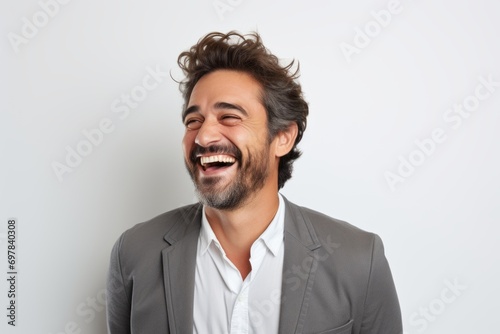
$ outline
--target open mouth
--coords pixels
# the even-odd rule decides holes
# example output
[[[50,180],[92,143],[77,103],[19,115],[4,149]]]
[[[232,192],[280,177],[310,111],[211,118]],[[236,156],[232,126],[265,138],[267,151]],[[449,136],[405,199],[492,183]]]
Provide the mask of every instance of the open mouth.
[[[234,164],[236,161],[235,157],[227,155],[213,155],[211,156],[203,156],[199,157],[199,163],[204,171],[223,168],[228,167]]]

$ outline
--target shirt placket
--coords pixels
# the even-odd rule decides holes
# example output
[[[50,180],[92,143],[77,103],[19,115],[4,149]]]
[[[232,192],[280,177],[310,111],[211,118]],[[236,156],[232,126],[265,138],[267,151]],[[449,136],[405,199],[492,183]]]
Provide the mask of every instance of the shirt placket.
[[[249,334],[249,311],[248,307],[249,295],[249,284],[247,280],[244,281],[242,288],[235,301],[232,314],[231,321],[231,334]]]

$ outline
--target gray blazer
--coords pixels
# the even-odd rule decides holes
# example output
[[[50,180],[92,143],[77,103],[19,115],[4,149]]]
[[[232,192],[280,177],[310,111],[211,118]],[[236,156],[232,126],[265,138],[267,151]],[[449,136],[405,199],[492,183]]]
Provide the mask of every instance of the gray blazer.
[[[402,324],[399,304],[392,277],[384,252],[382,241],[377,235],[363,231],[345,222],[339,221],[309,209],[297,206],[285,199],[285,219],[283,279],[279,329],[279,333],[364,334],[402,334]],[[167,212],[147,222],[137,225],[123,233],[112,250],[107,286],[107,310],[108,330],[110,334],[193,333],[193,304],[197,242],[201,224],[202,206],[198,203]]]

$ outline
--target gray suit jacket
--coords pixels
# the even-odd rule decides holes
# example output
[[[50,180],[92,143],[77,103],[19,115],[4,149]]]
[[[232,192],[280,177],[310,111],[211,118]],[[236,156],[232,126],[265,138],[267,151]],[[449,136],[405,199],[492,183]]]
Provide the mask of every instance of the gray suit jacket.
[[[377,235],[363,231],[345,222],[333,219],[320,213],[295,205],[286,200],[284,244],[285,248],[283,270],[282,296],[279,325],[279,333],[364,334],[402,334],[402,327],[400,309],[391,273],[385,256],[382,242]],[[114,246],[111,256],[107,287],[107,306],[108,328],[110,334],[193,333],[193,304],[197,242],[201,224],[202,205],[194,204],[165,213],[147,222],[137,225],[123,233]]]

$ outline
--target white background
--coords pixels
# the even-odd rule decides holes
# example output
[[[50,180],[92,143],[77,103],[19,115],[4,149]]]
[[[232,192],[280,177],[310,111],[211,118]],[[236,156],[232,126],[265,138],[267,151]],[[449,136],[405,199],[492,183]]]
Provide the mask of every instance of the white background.
[[[282,191],[291,200],[379,234],[384,242],[400,298],[406,333],[493,333],[497,331],[500,293],[499,208],[500,192],[499,161],[500,53],[500,4],[488,0],[461,1],[402,0],[383,28],[372,13],[387,9],[390,1],[271,1],[256,0],[144,1],[72,1],[58,6],[49,18],[38,1],[1,1],[0,101],[1,170],[0,199],[1,329],[1,333],[106,333],[102,297],[110,250],[120,233],[135,224],[194,200],[193,188],[183,164],[181,146],[183,130],[180,117],[182,102],[176,82],[163,74],[157,86],[128,114],[113,112],[112,105],[124,94],[138,93],[148,70],[158,69],[180,79],[176,56],[210,31],[259,31],[267,47],[280,58],[300,60],[302,86],[311,109],[308,126],[301,147],[305,154],[296,163],[293,178]],[[18,315],[16,328],[7,325],[6,239],[7,218],[18,218]],[[53,164],[66,164],[67,146],[74,150],[85,139],[83,131],[97,128],[103,119],[109,119],[113,127],[74,168],[57,178]],[[472,102],[481,77],[498,83],[460,125],[442,118],[453,105]],[[400,159],[413,157],[419,165],[391,189],[385,172],[398,173]],[[440,127],[446,139],[423,156],[414,141],[425,141]],[[340,47],[344,43],[357,47],[357,52],[346,58]],[[363,46],[359,31],[367,28],[372,36]],[[25,27],[28,21],[39,25],[36,32]],[[226,3],[225,13],[215,7]],[[449,284],[460,286],[450,291]]]

